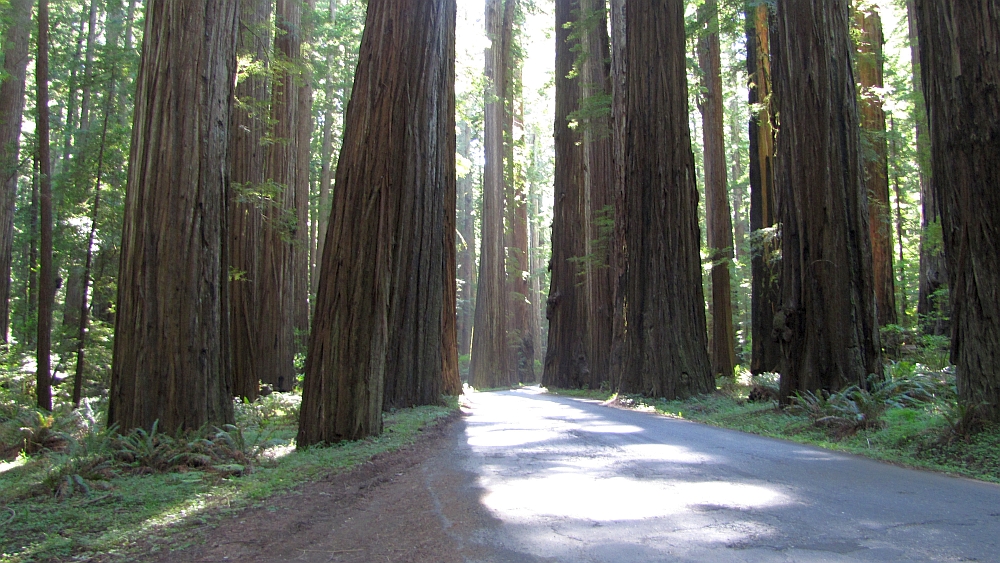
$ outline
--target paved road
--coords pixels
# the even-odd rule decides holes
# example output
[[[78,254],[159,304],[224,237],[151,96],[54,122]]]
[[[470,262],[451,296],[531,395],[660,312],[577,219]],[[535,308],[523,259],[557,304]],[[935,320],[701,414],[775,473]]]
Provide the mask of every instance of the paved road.
[[[469,399],[471,414],[448,436],[446,450],[416,467],[441,527],[454,542],[460,558],[468,562],[597,562],[710,561],[714,562],[965,561],[1000,561],[1000,486],[909,470],[837,453],[573,399],[544,395],[528,389],[510,392],[473,394]]]

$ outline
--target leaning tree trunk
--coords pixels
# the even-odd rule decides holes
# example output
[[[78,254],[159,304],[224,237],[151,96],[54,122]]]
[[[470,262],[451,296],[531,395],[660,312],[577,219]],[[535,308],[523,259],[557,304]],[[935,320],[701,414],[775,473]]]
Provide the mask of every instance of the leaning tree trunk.
[[[38,28],[36,69],[35,76],[37,91],[36,113],[38,122],[37,133],[40,185],[39,199],[40,243],[39,291],[38,306],[36,364],[36,400],[38,408],[52,410],[50,357],[52,313],[54,298],[53,247],[52,177],[49,133],[48,48],[49,21],[48,16],[48,0],[39,0],[38,11]]]
[[[773,332],[774,317],[780,308],[781,293],[780,288],[780,229],[778,225],[778,195],[774,182],[775,148],[775,131],[773,127],[770,32],[773,16],[769,7],[763,3],[747,11],[747,65],[750,78],[749,103],[760,110],[751,115],[749,127],[749,154],[751,257],[751,332],[752,336],[751,373],[778,372],[781,356],[781,350]]]
[[[944,293],[948,286],[948,276],[944,245],[941,234],[941,211],[931,175],[929,130],[920,69],[921,53],[918,36],[915,0],[907,0],[907,6],[909,35],[913,76],[912,80],[915,97],[914,117],[915,125],[918,176],[920,184],[921,220],[919,286],[918,292],[917,313],[922,331],[927,334],[938,335],[950,334],[950,311],[949,300]]]
[[[0,86],[0,187],[2,191],[0,198],[0,341],[7,342],[10,317],[11,272],[14,232],[14,218],[17,186],[19,174],[19,159],[20,137],[25,96],[25,78],[28,54],[32,0],[12,0],[4,12],[4,18],[8,26],[3,38],[4,78]]]
[[[486,27],[488,36],[493,39],[493,45],[486,50],[486,75],[488,82],[484,117],[485,157],[481,230],[480,271],[478,277],[474,330],[469,371],[469,384],[477,388],[491,388],[511,385],[506,327],[507,323],[507,305],[505,276],[504,227],[503,121],[504,117],[503,76],[504,57],[501,43],[503,0],[486,0]]]
[[[866,386],[870,374],[882,375],[871,268],[871,244],[868,226],[868,207],[864,184],[856,91],[852,65],[848,0],[781,0],[778,5],[773,64],[776,113],[782,119],[777,148],[776,184],[781,191],[783,307],[773,321],[786,358],[781,373],[780,399],[787,403],[793,393],[801,391],[838,390],[852,384]]]
[[[707,350],[706,320],[700,268],[700,237],[697,212],[698,198],[688,119],[684,11],[683,0],[656,0],[648,2],[630,1],[625,6],[627,35],[625,54],[628,69],[648,69],[648,72],[627,72],[625,79],[625,223],[627,274],[625,293],[625,329],[620,391],[673,399],[710,391],[715,387]]]
[[[889,197],[888,150],[886,135],[886,119],[879,90],[883,88],[884,42],[881,19],[873,7],[856,11],[855,17],[860,33],[857,61],[858,77],[861,89],[860,96],[861,127],[865,146],[869,147],[869,151],[863,151],[865,183],[869,200],[869,226],[872,245],[872,259],[877,313],[879,326],[898,324],[895,296],[895,276],[893,268],[892,221]]]
[[[324,247],[314,322],[309,342],[298,441],[299,447],[357,439],[381,432],[386,376],[406,378],[393,383],[394,387],[438,400],[442,375],[442,320],[444,296],[446,200],[454,185],[454,65],[455,1],[429,2],[414,0],[370,0],[354,89],[347,114],[344,144],[337,168],[332,218]]]
[[[916,0],[916,12],[920,35],[921,67],[931,138],[933,183],[940,207],[952,307],[952,343],[951,360],[956,366],[959,399],[972,414],[991,421],[1000,421],[1000,302],[996,295],[1000,282],[1000,161],[996,158],[1000,151],[1000,0],[972,0],[952,3],[927,0]]]
[[[134,428],[151,428],[158,421],[159,429],[169,433],[233,421],[228,324],[227,192],[229,188],[229,146],[231,109],[236,66],[237,0],[152,2],[147,6],[129,162],[108,422],[126,432]]]
[[[266,106],[268,99],[268,81],[258,74],[247,74],[237,85],[235,95],[242,103],[232,114],[230,158],[232,188],[229,203],[229,216],[230,302],[229,306],[234,396],[253,402],[258,396],[260,381],[270,379],[259,370],[265,367],[261,337],[266,327],[278,321],[261,316],[259,298],[262,288],[261,254],[260,250],[264,219],[261,200],[253,194],[264,182],[264,164],[266,156],[264,141],[268,126],[259,109]],[[240,56],[248,56],[253,61],[263,65],[267,59],[269,45],[268,34],[257,33],[270,19],[270,0],[244,0],[237,48]]]
[[[611,348],[614,298],[609,256],[611,233],[606,227],[613,212],[611,196],[614,176],[609,118],[593,111],[610,92],[609,41],[604,15],[595,22],[591,21],[597,7],[593,0],[559,0],[556,4],[556,36],[555,199],[552,236],[551,280],[546,312],[549,323],[548,342],[542,382],[546,385],[565,388],[596,387],[609,379],[609,356]]]
[[[702,108],[703,124],[707,240],[711,262],[712,297],[711,301],[712,323],[710,350],[713,375],[732,377],[736,363],[730,267],[733,259],[733,233],[731,208],[728,197],[727,165],[721,70],[721,48],[719,34],[718,4],[716,0],[707,0],[701,11],[706,27],[698,41],[698,59],[702,74],[704,99]]]

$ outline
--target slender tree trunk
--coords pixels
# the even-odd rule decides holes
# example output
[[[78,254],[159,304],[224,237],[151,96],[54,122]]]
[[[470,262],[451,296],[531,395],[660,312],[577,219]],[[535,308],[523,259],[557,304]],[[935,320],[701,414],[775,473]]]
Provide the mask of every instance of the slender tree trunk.
[[[355,439],[380,433],[387,377],[393,378],[394,389],[417,390],[419,397],[437,401],[442,385],[442,324],[447,237],[444,232],[447,194],[454,189],[454,43],[456,7],[454,1],[370,0],[357,75],[346,121],[344,147],[338,161],[331,227],[327,236],[313,329],[310,337],[298,441],[299,447]],[[393,241],[410,241],[396,246]]]
[[[233,422],[228,316],[227,193],[229,186],[229,146],[238,20],[238,0],[151,2],[146,9],[143,51],[138,78],[126,200],[108,422],[125,432],[138,427],[149,429],[158,421],[159,429],[168,433]]]
[[[115,93],[115,65],[112,65],[108,91],[106,99],[95,174],[93,204],[91,209],[90,226],[85,253],[85,265],[82,273],[81,292],[77,338],[77,351],[76,366],[74,374],[73,399],[74,408],[78,408],[82,397],[82,389],[85,366],[85,356],[86,338],[89,321],[88,294],[91,278],[94,254],[94,247],[100,210],[101,182],[103,169],[109,117],[112,110],[112,103]]]
[[[774,184],[775,150],[775,136],[771,76],[771,51],[770,32],[774,18],[767,4],[760,4],[747,12],[747,65],[750,78],[749,101],[752,107],[759,107],[759,111],[751,115],[749,130],[750,160],[749,164],[751,252],[751,330],[752,336],[751,373],[778,372],[781,357],[781,351],[774,328],[774,318],[780,309],[781,233],[778,223],[778,191]]]
[[[907,281],[904,252],[904,218],[902,210],[902,201],[903,197],[898,169],[893,171],[893,184],[896,203],[895,217],[896,237],[898,252],[898,265],[900,292],[899,316],[900,322],[903,326],[910,326],[908,319],[908,312]],[[898,162],[898,153],[896,143],[897,136],[894,118],[890,118],[890,129],[891,135],[890,158],[892,162]]]
[[[29,346],[35,346],[37,338],[38,286],[39,223],[40,162],[38,146],[32,158],[33,163],[32,170],[31,202],[29,226],[29,258],[27,266],[28,290],[25,324],[27,328],[24,340]]]
[[[51,327],[54,296],[53,251],[53,223],[49,127],[48,56],[48,35],[49,27],[48,0],[38,0],[38,30],[35,80],[37,88],[37,134],[40,183],[40,282],[37,330],[37,352],[36,395],[38,408],[52,410],[50,354],[51,350]]]
[[[713,375],[732,377],[736,363],[730,266],[733,258],[733,233],[731,211],[728,195],[727,162],[725,146],[725,127],[721,69],[721,48],[719,34],[718,5],[716,0],[708,0],[702,6],[700,17],[706,24],[698,41],[698,59],[702,74],[704,99],[702,108],[706,205],[707,241],[712,262],[711,278],[712,286],[711,312],[713,321],[710,342],[710,351]]]
[[[777,148],[776,184],[781,191],[783,308],[775,318],[774,329],[780,336],[785,359],[782,370],[780,397],[784,403],[797,391],[837,390],[852,384],[866,387],[870,374],[882,375],[878,328],[875,313],[867,198],[864,188],[856,88],[852,68],[850,29],[850,4],[845,0],[779,0],[773,62],[776,113],[782,119]]]
[[[488,81],[485,108],[485,161],[483,187],[483,209],[481,217],[481,231],[480,272],[478,277],[474,330],[468,381],[475,388],[491,388],[512,385],[509,366],[510,358],[507,342],[507,316],[508,306],[506,296],[504,237],[504,193],[503,140],[504,100],[503,77],[504,55],[501,38],[503,23],[503,0],[486,0],[486,32],[494,43],[486,52],[486,77]]]
[[[863,152],[865,183],[869,200],[869,226],[872,243],[872,258],[878,321],[879,327],[897,323],[893,262],[891,209],[889,199],[888,146],[886,136],[886,121],[879,90],[883,88],[884,41],[881,18],[874,8],[859,8],[855,13],[856,24],[860,31],[857,61],[858,78],[861,90],[860,95],[861,126],[864,145],[870,149]]]
[[[297,131],[300,125],[296,110],[299,106],[298,72],[286,66],[275,73],[271,93],[271,136],[275,141],[268,146],[266,161],[264,190],[266,199],[261,264],[262,285],[258,300],[259,315],[268,320],[260,326],[261,338],[259,369],[262,380],[280,391],[290,390],[294,384],[295,329],[297,321],[296,283],[299,231],[307,229],[305,224],[300,224],[296,202],[298,185],[296,176],[299,168]],[[301,0],[277,0],[275,7],[275,22],[274,55],[285,62],[297,62],[300,57]]]
[[[541,286],[538,273],[540,269],[538,254],[539,245],[537,220],[539,207],[537,203],[539,189],[533,175],[537,172],[538,162],[538,143],[537,134],[533,131],[529,136],[527,143],[530,147],[526,198],[524,207],[526,216],[528,242],[526,260],[527,258],[526,272],[528,284],[528,332],[531,337],[531,348],[534,354],[533,358],[539,358],[542,350],[541,314]],[[535,373],[533,360],[532,371],[532,382],[538,381],[538,374]]]
[[[556,108],[555,139],[556,157],[555,186],[556,198],[553,217],[551,279],[546,311],[549,327],[543,384],[567,388],[596,387],[609,380],[609,355],[611,349],[614,301],[609,251],[612,235],[608,220],[613,212],[612,188],[614,176],[609,119],[593,110],[594,105],[610,93],[609,41],[604,10],[591,0],[560,0],[556,5]]]
[[[708,353],[704,299],[701,280],[698,215],[698,196],[688,120],[684,15],[683,0],[658,0],[647,2],[630,1],[625,6],[627,34],[625,54],[628,69],[649,69],[649,72],[628,72],[625,77],[625,221],[627,273],[625,292],[625,337],[620,390],[671,399],[712,391],[714,385]]]
[[[32,0],[12,0],[5,11],[4,18],[8,26],[3,38],[4,78],[0,86],[0,180],[2,188],[0,199],[0,341],[8,342],[10,313],[11,273],[14,235],[14,218],[19,169],[20,137],[25,96],[25,78],[28,56]]]
[[[625,347],[625,306],[627,281],[628,253],[625,228],[627,215],[627,202],[625,165],[626,121],[626,43],[626,0],[609,0],[610,35],[610,76],[612,98],[611,107],[611,139],[614,168],[613,173],[612,198],[614,202],[614,223],[609,258],[613,289],[613,320],[611,349],[609,361],[609,373],[614,385],[619,386],[624,375]]]
[[[459,231],[461,238],[458,242],[461,249],[458,254],[457,272],[462,281],[458,294],[459,307],[458,328],[458,340],[459,354],[464,356],[471,353],[476,283],[476,259],[473,172],[469,171],[464,178],[458,181],[460,215],[461,217]],[[463,121],[459,128],[458,153],[468,160],[470,159],[471,135],[469,124]]]
[[[918,36],[915,0],[907,0],[908,23],[913,77],[913,89],[915,97],[914,110],[918,175],[920,185],[921,215],[920,262],[917,313],[923,333],[935,335],[946,335],[951,333],[950,317],[951,313],[949,300],[946,293],[948,286],[947,264],[941,229],[941,211],[931,172],[931,160],[929,132],[921,73],[921,50]]]
[[[275,324],[278,320],[262,316],[259,300],[265,282],[261,265],[261,240],[264,228],[263,203],[255,194],[265,182],[264,167],[267,152],[263,143],[268,129],[265,117],[258,113],[268,102],[268,81],[260,75],[252,74],[241,78],[234,93],[240,103],[232,113],[230,159],[232,188],[229,198],[229,249],[230,271],[229,287],[230,343],[233,361],[233,395],[251,402],[258,397],[261,380],[268,379],[260,370],[268,365],[262,357],[264,349],[262,338],[267,326]],[[270,19],[271,4],[269,0],[244,0],[241,8],[237,53],[263,65],[269,54],[269,35],[258,33]]]
[[[295,186],[296,234],[293,246],[294,302],[294,323],[293,330],[304,338],[309,329],[310,258],[309,213],[311,158],[311,142],[313,127],[313,103],[312,76],[308,61],[301,48],[302,45],[308,43],[313,32],[311,22],[312,15],[315,11],[315,0],[305,0],[299,8],[307,11],[307,17],[300,17],[300,41],[298,63],[302,68],[302,76],[296,81],[297,97],[296,117],[298,121],[295,131],[296,157]],[[289,385],[294,386],[295,378]]]
[[[92,0],[89,7],[88,26],[85,55],[84,60],[84,78],[82,82],[80,112],[80,127],[81,133],[85,133],[89,129],[90,121],[90,116],[91,96],[93,76],[93,68],[97,30],[97,22],[98,10],[96,1]],[[78,138],[77,145],[81,144]]]
[[[1000,0],[973,0],[953,3],[916,0],[916,19],[919,27],[922,77],[930,128],[933,184],[940,208],[952,308],[952,342],[951,361],[955,364],[959,398],[971,415],[995,422],[1000,420],[1000,305],[996,292],[1000,284],[1000,189],[1000,95]]]

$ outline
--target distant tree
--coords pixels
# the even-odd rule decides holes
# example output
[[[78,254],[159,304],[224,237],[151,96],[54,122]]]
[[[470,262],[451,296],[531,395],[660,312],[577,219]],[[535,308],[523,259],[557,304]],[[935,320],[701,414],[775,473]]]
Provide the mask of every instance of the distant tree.
[[[625,99],[625,163],[624,224],[627,277],[624,293],[624,340],[619,371],[620,391],[673,399],[710,391],[715,387],[708,355],[705,312],[700,263],[700,237],[697,212],[698,196],[688,120],[684,0],[654,0],[647,2],[630,1],[625,4]]]
[[[929,0],[915,0],[916,20],[919,28],[921,69],[930,129],[933,183],[940,209],[952,307],[952,342],[951,361],[955,364],[959,398],[971,414],[991,421],[1000,421],[1000,301],[996,293],[1000,283],[1000,239],[997,235],[1000,214],[1000,79],[1000,0],[970,0],[966,2],[941,2]]]
[[[868,222],[868,203],[864,186],[858,112],[850,34],[850,6],[848,2],[823,0],[778,0],[772,63],[776,115],[780,121],[777,145],[776,185],[780,191],[782,234],[782,308],[774,320],[774,330],[781,340],[785,358],[781,373],[781,398],[785,403],[797,391],[837,390],[852,384],[867,386],[869,374],[882,375],[871,267],[871,244]]]
[[[860,108],[863,146],[864,178],[869,201],[869,225],[872,247],[874,285],[879,327],[898,323],[895,296],[895,274],[893,269],[892,222],[889,197],[888,146],[886,132],[886,117],[880,92],[884,85],[884,39],[881,19],[874,5],[862,3],[855,12],[855,21],[860,34],[858,42],[857,69],[860,88]]]
[[[474,307],[476,280],[476,269],[475,204],[473,174],[470,170],[466,176],[458,181],[458,205],[459,209],[458,228],[461,238],[458,242],[459,250],[457,258],[457,269],[462,282],[458,290],[458,298],[460,302],[458,322],[458,346],[460,355],[469,355],[471,351],[474,316]],[[468,160],[471,156],[471,130],[468,123],[463,121],[459,126],[458,153]]]
[[[332,216],[324,248],[314,322],[307,355],[298,441],[299,447],[355,439],[380,433],[387,377],[394,377],[392,397],[437,401],[442,387],[443,354],[442,323],[446,261],[445,213],[455,184],[454,61],[455,0],[437,3],[417,0],[370,0],[356,79],[347,115],[343,148],[338,161]]]
[[[480,271],[478,276],[474,330],[469,371],[469,384],[478,388],[502,387],[513,384],[510,367],[510,356],[507,339],[507,315],[509,310],[506,288],[506,270],[504,246],[504,153],[503,149],[505,46],[502,40],[505,2],[514,0],[486,0],[486,33],[492,42],[486,53],[486,71],[487,85],[485,109],[483,203],[481,221]]]
[[[609,251],[612,234],[609,225],[613,215],[613,167],[608,100],[610,93],[609,41],[606,12],[602,3],[591,0],[558,0],[556,4],[556,45],[555,194],[552,233],[551,279],[546,311],[549,322],[548,342],[542,381],[545,385],[567,388],[596,387],[611,379],[609,373],[614,301]]]
[[[765,2],[750,5],[746,13],[747,55],[747,68],[750,79],[749,102],[756,111],[752,113],[749,128],[750,160],[749,158],[751,253],[751,295],[752,307],[751,320],[752,328],[751,373],[756,374],[778,371],[782,352],[773,332],[773,319],[780,308],[780,231],[778,227],[778,195],[774,182],[775,150],[775,131],[773,127],[770,29],[774,13]]]
[[[699,20],[703,25],[697,44],[698,61],[702,76],[702,92],[704,97],[701,109],[703,120],[707,242],[712,263],[711,275],[712,297],[710,303],[712,318],[710,353],[713,375],[732,376],[736,365],[731,276],[731,266],[733,259],[733,236],[732,213],[729,201],[725,136],[724,95],[722,88],[721,44],[719,34],[719,8],[717,0],[706,0],[699,10]]]
[[[254,71],[239,77],[235,92],[237,104],[232,113],[230,158],[232,188],[229,195],[229,303],[234,396],[252,401],[257,398],[261,380],[272,381],[262,370],[272,367],[271,358],[266,356],[262,337],[276,321],[261,314],[260,297],[265,281],[261,261],[261,242],[264,230],[263,201],[258,192],[265,181],[264,168],[266,153],[264,141],[268,131],[267,118],[263,113],[268,101],[268,81],[262,72]],[[244,0],[241,9],[237,49],[239,54],[258,64],[265,64],[269,55],[269,34],[265,33],[271,12],[271,0]]]
[[[108,421],[126,431],[139,427],[149,429],[159,420],[159,429],[168,432],[233,422],[228,326],[227,195],[229,175],[230,114],[236,70],[237,0],[174,0],[149,2],[146,10],[142,57],[139,70],[129,166]]]
[[[49,83],[49,13],[47,0],[39,0],[37,50],[35,78],[37,91],[36,107],[40,188],[39,192],[40,254],[36,361],[36,389],[37,407],[51,411],[52,405],[50,354],[51,350],[52,314],[54,302],[53,243],[52,179],[50,148]]]
[[[0,85],[0,187],[2,195],[0,199],[0,341],[7,342],[10,317],[11,274],[14,234],[14,219],[17,185],[20,165],[19,158],[20,138],[25,97],[25,78],[28,56],[32,0],[11,0],[3,12],[3,20],[8,24],[3,39],[3,66],[4,76]]]

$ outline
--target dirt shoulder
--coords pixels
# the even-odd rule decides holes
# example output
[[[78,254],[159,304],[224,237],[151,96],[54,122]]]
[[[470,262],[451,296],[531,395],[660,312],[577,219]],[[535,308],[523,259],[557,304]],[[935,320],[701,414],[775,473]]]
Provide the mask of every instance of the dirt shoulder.
[[[350,472],[330,476],[323,480],[302,485],[291,492],[268,500],[263,507],[246,510],[226,519],[215,528],[201,532],[192,547],[139,559],[150,563],[238,561],[248,563],[288,561],[318,562],[425,562],[446,563],[462,560],[456,551],[456,542],[447,532],[448,522],[434,509],[438,505],[425,484],[426,476],[421,464],[448,447],[459,428],[461,415],[456,413],[440,423],[424,430],[414,444],[398,451],[378,455]]]

